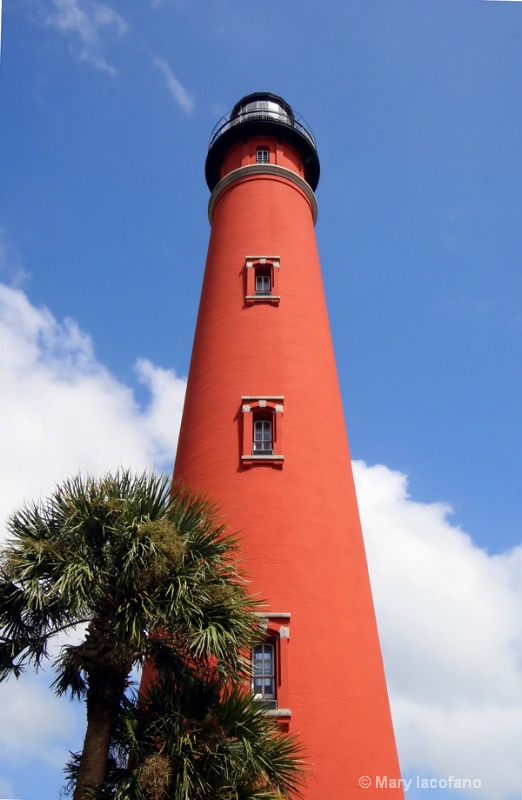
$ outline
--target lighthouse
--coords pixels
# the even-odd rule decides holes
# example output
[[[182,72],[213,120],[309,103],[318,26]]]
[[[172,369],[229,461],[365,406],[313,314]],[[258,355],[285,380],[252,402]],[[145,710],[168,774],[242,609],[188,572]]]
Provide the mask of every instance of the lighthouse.
[[[213,130],[204,170],[210,193],[209,216],[211,231],[175,467],[174,478],[209,497],[221,509],[230,530],[239,533],[242,565],[249,579],[251,593],[265,602],[262,609],[264,636],[252,652],[252,691],[265,703],[266,711],[283,729],[300,734],[308,766],[305,800],[374,800],[385,785],[388,800],[403,798],[398,761],[349,453],[314,228],[317,212],[316,190],[320,168],[315,139],[310,129],[283,98],[270,93],[255,93],[242,98]]]

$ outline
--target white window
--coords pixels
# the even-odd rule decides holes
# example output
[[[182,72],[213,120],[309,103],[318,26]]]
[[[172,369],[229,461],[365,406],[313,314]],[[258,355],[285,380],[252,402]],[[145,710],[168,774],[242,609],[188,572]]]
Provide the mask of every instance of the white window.
[[[269,272],[263,271],[256,271],[255,278],[255,294],[257,295],[261,294],[265,295],[269,295],[271,292],[271,277]]]
[[[276,696],[275,663],[275,645],[266,643],[254,646],[252,653],[253,670],[252,683],[252,691],[256,698],[275,706]]]
[[[278,305],[280,301],[279,285],[280,260],[279,256],[273,256],[257,255],[255,256],[247,256],[245,262],[245,299],[247,304],[262,303],[273,305]]]
[[[256,149],[256,163],[261,164],[269,164],[269,149]]]
[[[265,396],[242,395],[241,399],[240,432],[241,456],[241,463],[246,468],[264,464],[281,469],[283,465],[284,457],[282,450],[283,442],[283,411],[284,397],[279,395]]]
[[[254,420],[254,422],[253,453],[271,455],[273,451],[272,422],[269,420],[264,419]]]

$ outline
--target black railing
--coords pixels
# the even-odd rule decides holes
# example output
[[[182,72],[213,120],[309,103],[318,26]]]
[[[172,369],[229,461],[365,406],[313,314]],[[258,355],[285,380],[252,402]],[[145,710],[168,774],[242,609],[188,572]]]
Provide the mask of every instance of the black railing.
[[[302,117],[298,116],[291,117],[283,111],[279,112],[277,110],[265,109],[253,109],[241,111],[232,117],[230,112],[221,118],[213,130],[210,137],[209,150],[218,138],[228,130],[245,122],[260,120],[270,120],[294,129],[306,138],[315,149],[317,149],[314,136]]]

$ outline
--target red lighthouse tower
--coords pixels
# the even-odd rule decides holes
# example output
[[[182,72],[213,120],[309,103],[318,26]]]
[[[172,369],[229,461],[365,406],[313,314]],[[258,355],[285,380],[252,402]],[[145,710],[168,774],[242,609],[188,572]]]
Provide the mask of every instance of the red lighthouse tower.
[[[243,98],[213,131],[206,163],[211,233],[174,475],[221,506],[231,529],[240,532],[244,567],[250,577],[252,592],[266,601],[266,639],[253,650],[253,688],[280,724],[301,734],[311,772],[305,794],[307,800],[341,800],[380,797],[384,785],[388,800],[402,799],[398,762],[360,524],[314,231],[317,206],[314,193],[320,174],[315,142],[310,130],[280,96],[259,92]]]

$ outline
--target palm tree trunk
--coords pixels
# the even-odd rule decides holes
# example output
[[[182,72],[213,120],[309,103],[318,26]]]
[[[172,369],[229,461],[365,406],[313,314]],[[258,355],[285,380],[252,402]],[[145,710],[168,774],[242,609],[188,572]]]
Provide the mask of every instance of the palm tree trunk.
[[[105,780],[109,748],[112,731],[116,720],[120,702],[124,689],[125,679],[106,672],[98,676],[90,676],[86,705],[87,709],[87,727],[72,800],[89,800],[93,796],[89,793]]]

